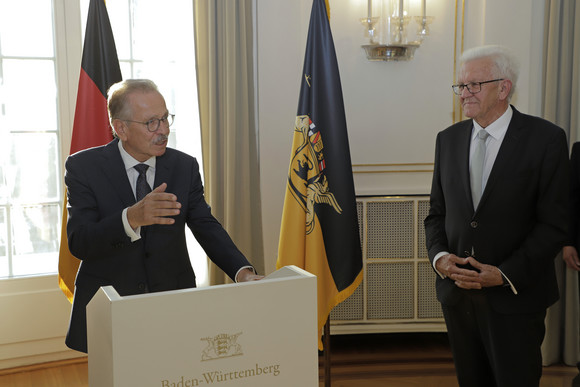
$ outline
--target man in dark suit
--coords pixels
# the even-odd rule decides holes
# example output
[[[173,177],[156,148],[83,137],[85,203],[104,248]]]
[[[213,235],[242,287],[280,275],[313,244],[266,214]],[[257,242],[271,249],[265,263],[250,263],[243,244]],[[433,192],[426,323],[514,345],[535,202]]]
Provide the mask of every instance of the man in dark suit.
[[[570,186],[570,205],[569,234],[567,244],[563,250],[563,258],[566,263],[567,267],[575,271],[580,272],[580,260],[578,250],[580,247],[580,142],[573,143],[570,159],[571,163]]]
[[[204,198],[198,163],[195,158],[166,146],[173,115],[168,112],[164,99],[153,82],[146,80],[126,80],[110,87],[108,99],[109,118],[116,138],[109,144],[76,153],[67,159],[65,181],[68,191],[68,212],[67,233],[70,252],[82,261],[76,278],[74,299],[66,345],[73,349],[87,353],[86,305],[101,286],[112,285],[121,296],[196,287],[196,282],[186,245],[185,224],[189,227],[210,258],[233,279],[239,282],[260,279],[244,256],[236,247],[226,232],[213,216]]]
[[[563,258],[568,268],[575,271],[580,275],[580,258],[578,252],[580,245],[580,142],[573,143],[570,159],[571,163],[570,186],[570,206],[569,229],[569,234],[567,242],[563,249]],[[580,373],[573,380],[572,387],[580,387]],[[580,371],[580,362],[576,365]]]
[[[569,173],[566,136],[562,129],[542,119],[520,113],[509,104],[517,79],[517,64],[508,50],[499,46],[484,46],[465,51],[457,85],[452,86],[469,120],[458,123],[437,134],[430,212],[425,221],[428,255],[438,276],[436,280],[436,292],[443,310],[460,386],[492,386],[527,387],[538,386],[542,371],[541,346],[545,331],[544,320],[547,308],[559,298],[555,274],[554,259],[566,239],[568,208],[567,196]]]

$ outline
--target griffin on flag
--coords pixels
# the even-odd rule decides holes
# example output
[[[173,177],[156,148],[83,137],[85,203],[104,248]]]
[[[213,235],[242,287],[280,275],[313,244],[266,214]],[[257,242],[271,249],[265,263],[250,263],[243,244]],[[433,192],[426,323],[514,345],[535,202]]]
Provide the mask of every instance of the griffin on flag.
[[[318,304],[318,348],[322,349],[322,331],[332,309],[351,295],[362,281],[362,257],[353,178],[341,85],[336,55],[328,17],[328,4],[323,0],[313,0],[301,85],[283,213],[278,253],[277,268],[289,265],[295,265],[317,276]]]
[[[90,0],[83,51],[70,152],[71,154],[87,148],[103,145],[109,142],[113,139],[107,111],[107,90],[113,84],[122,80],[121,73],[111,27],[104,0]],[[80,262],[69,251],[66,229],[67,217],[67,199],[65,194],[64,200],[59,259],[59,286],[72,304],[73,299],[75,278]]]

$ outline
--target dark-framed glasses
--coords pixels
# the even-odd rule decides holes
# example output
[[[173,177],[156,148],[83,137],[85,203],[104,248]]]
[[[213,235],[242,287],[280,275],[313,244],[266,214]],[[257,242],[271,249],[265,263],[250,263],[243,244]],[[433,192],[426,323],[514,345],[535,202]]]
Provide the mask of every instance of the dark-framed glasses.
[[[151,119],[145,122],[136,121],[124,119],[122,119],[122,121],[138,123],[145,125],[146,125],[148,131],[150,132],[154,132],[158,130],[160,126],[161,122],[165,124],[169,127],[173,124],[174,120],[175,114],[168,114],[161,118],[160,119],[156,118]]]
[[[496,79],[480,82],[471,82],[467,84],[460,84],[452,85],[452,89],[455,94],[457,95],[461,95],[465,87],[466,89],[467,87],[468,92],[472,94],[480,93],[481,89],[481,85],[488,83],[490,83],[505,80],[502,78],[498,78],[500,79]]]

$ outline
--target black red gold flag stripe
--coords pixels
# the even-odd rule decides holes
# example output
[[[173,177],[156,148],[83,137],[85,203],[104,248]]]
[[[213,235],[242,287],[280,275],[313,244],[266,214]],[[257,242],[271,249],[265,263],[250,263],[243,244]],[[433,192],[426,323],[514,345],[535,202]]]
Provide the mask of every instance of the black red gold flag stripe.
[[[277,268],[289,265],[295,265],[317,276],[318,304],[318,347],[322,349],[322,331],[332,309],[351,295],[362,281],[362,256],[354,187],[345,112],[337,60],[328,17],[328,8],[324,0],[313,0],[297,114],[294,129],[293,142],[283,212],[278,253]]]
[[[112,130],[109,123],[107,108],[107,90],[113,84],[122,80],[121,73],[111,26],[104,0],[91,0],[89,6],[79,81],[71,143],[70,154],[92,147],[103,145],[112,140]],[[59,259],[59,286],[72,304],[74,293],[74,282],[80,261],[69,252],[66,229],[67,215],[67,199],[65,194],[64,200]]]

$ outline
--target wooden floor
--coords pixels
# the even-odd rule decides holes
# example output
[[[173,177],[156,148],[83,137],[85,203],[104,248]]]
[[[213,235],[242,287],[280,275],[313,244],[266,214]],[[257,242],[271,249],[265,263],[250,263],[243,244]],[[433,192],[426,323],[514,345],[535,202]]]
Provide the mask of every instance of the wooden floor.
[[[331,387],[405,387],[409,386],[450,387],[458,387],[451,353],[445,333],[410,333],[406,334],[337,335],[331,337]],[[540,387],[571,387],[572,379],[579,373],[577,368],[563,365],[544,367]],[[320,387],[324,386],[324,356],[319,357]]]
[[[446,335],[441,333],[340,335],[331,337],[331,387],[405,387],[410,386],[457,387],[451,355],[448,347]],[[0,387],[88,387],[88,368],[86,358],[76,360],[38,365],[10,370],[0,370]],[[559,366],[544,367],[541,387],[570,387],[572,379],[579,373],[575,367]],[[320,374],[320,386],[324,386],[324,357],[322,353],[319,358]]]

